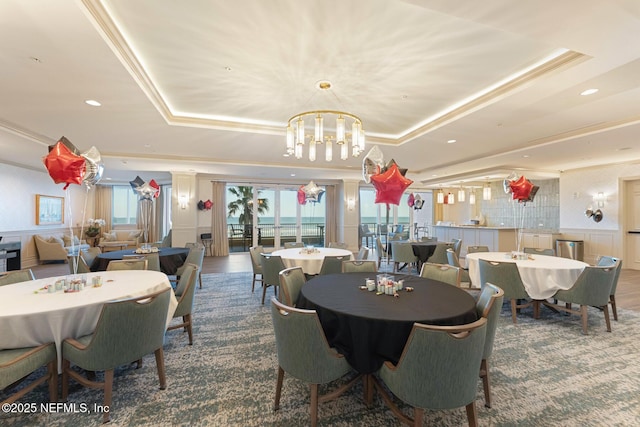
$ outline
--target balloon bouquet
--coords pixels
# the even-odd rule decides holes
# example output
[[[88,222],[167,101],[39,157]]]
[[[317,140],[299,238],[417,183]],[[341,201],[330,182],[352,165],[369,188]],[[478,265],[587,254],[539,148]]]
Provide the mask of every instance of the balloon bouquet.
[[[88,191],[101,180],[104,170],[104,166],[99,152],[97,148],[93,146],[85,152],[81,153],[70,140],[63,136],[54,144],[49,146],[49,153],[43,158],[43,162],[50,176],[56,184],[64,183],[63,191],[65,190],[66,205],[68,210],[67,216],[69,219],[69,230],[70,236],[74,235],[72,226],[73,222],[71,194],[68,188],[70,184],[85,185],[86,190],[84,203],[83,216],[81,223],[82,227],[80,231],[81,237],[84,233],[85,219]],[[75,239],[72,239],[72,253],[79,257],[79,251],[75,247]],[[78,264],[76,261],[75,265],[76,273]]]
[[[139,206],[140,220],[143,228],[144,242],[148,242],[149,232],[149,227],[153,211],[153,203],[160,193],[160,187],[153,178],[150,182],[146,182],[138,176],[136,176],[135,180],[129,182],[135,194],[139,195]]]
[[[297,199],[299,204],[305,206],[307,202],[311,203],[311,211],[309,215],[309,223],[313,222],[314,215],[315,209],[316,204],[321,202],[322,197],[326,190],[316,185],[312,179],[307,185],[301,185],[297,192]]]
[[[385,166],[383,155],[381,151],[377,146],[373,146],[363,160],[363,177],[364,181],[373,185],[376,191],[375,199],[375,203],[385,203],[387,207],[386,219],[387,227],[389,222],[389,216],[390,204],[399,205],[403,192],[414,182],[404,176],[408,170],[399,167],[393,158]],[[412,202],[415,206],[415,195]],[[420,208],[422,207],[422,203],[420,203]],[[412,195],[409,195],[410,200]]]
[[[518,204],[513,203],[514,216],[517,225],[519,221],[518,232],[516,236],[516,243],[517,251],[521,252],[521,242],[526,214],[526,209],[527,203],[533,201],[539,188],[526,178],[523,176],[518,177],[517,173],[513,172],[503,181],[503,188],[506,194],[512,194],[512,200],[517,200]]]

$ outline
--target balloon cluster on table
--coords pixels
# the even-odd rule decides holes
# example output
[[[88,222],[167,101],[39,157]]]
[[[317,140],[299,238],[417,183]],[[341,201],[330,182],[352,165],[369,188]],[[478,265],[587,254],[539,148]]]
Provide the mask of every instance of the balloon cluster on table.
[[[521,203],[525,203],[533,201],[534,197],[539,189],[540,188],[523,176],[518,177],[516,173],[512,172],[503,182],[504,192],[512,195],[513,200],[516,200]]]
[[[56,184],[61,183],[65,183],[64,189],[66,190],[70,184],[85,184],[89,189],[101,180],[104,168],[99,151],[93,146],[82,154],[66,137],[62,136],[55,144],[49,146],[49,153],[43,158],[43,162],[51,177]]]
[[[148,182],[146,182],[136,175],[136,179],[129,182],[135,194],[137,194],[140,198],[140,200],[151,200],[155,199],[159,196],[160,192],[160,188],[154,179],[153,179]]]
[[[411,193],[408,198],[407,201],[408,206],[414,208],[414,210],[418,210],[422,209],[424,202],[424,201],[420,195],[421,194],[417,194]]]
[[[320,202],[325,192],[325,190],[315,184],[312,179],[307,185],[300,186],[297,192],[297,197],[299,205],[304,205],[308,202],[316,203]]]
[[[208,199],[209,200],[205,201],[200,200],[197,205],[198,210],[210,210],[212,207],[213,206],[213,202],[212,201]]]
[[[398,166],[393,158],[385,165],[382,153],[378,147],[374,146],[363,159],[363,179],[368,183],[372,183],[376,191],[375,203],[382,203],[398,205],[404,192],[413,182],[413,181],[405,177],[407,170]]]

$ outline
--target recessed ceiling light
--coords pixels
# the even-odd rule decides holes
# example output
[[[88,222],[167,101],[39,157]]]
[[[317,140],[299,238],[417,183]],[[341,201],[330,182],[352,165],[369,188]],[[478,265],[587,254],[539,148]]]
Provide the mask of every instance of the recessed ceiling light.
[[[85,103],[91,106],[97,107],[101,106],[101,103],[95,100],[89,99],[90,100],[85,100]]]
[[[151,146],[151,144],[144,144],[145,149],[146,148],[150,148]]]
[[[521,157],[525,158],[529,158],[529,155],[526,154]]]
[[[597,91],[598,93],[598,89],[594,88],[590,88],[592,89],[588,89],[580,93],[580,95],[585,96],[591,95],[596,93]]]
[[[455,139],[451,139],[446,142],[449,144],[451,144],[457,142],[457,140]]]
[[[295,177],[297,175],[295,173],[291,173],[290,175],[291,177]]]

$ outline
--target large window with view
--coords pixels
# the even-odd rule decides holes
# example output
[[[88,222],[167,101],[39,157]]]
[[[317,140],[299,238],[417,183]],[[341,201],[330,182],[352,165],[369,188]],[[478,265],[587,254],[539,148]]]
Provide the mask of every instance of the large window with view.
[[[113,186],[112,197],[112,225],[135,225],[137,221],[138,196],[131,190],[131,186]]]

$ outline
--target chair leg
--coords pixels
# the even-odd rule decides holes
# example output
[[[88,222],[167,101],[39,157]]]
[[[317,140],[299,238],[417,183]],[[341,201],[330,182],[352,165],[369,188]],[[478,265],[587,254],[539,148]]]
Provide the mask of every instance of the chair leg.
[[[252,293],[254,292],[256,280],[257,274],[255,273],[253,273],[252,284]]]
[[[264,305],[266,294],[266,290],[268,285],[263,282],[262,287],[263,291],[262,294],[262,298],[261,302],[263,306]]]
[[[166,389],[166,374],[164,360],[164,356],[162,347],[161,347],[155,351],[155,355],[158,373],[160,386],[158,387],[162,390]]]
[[[617,307],[616,304],[615,295],[610,295],[610,302],[613,314],[613,317],[615,321],[618,321]]]
[[[318,405],[318,384],[310,384],[311,398],[310,411],[311,423],[311,427],[317,427]]]
[[[185,319],[186,327],[189,339],[189,345],[192,345],[193,343],[192,321],[192,317],[190,313],[186,315],[185,314]]]
[[[422,427],[423,424],[424,410],[423,408],[414,407],[414,426],[417,427]]]
[[[114,373],[114,369],[104,371],[104,409],[108,408],[111,409],[112,405],[112,396]],[[103,418],[103,423],[109,422],[110,418],[110,411],[104,411]]]
[[[201,271],[197,274],[199,274],[199,286],[201,290],[202,288],[202,276]]]
[[[49,362],[47,367],[48,381],[50,400],[52,402],[58,402],[58,381],[57,362],[57,358],[50,362]]]
[[[608,304],[603,307],[603,310],[604,314],[607,330],[607,332],[611,332],[611,325],[608,307]]]
[[[483,359],[481,363],[480,374],[481,379],[482,377],[485,400],[485,407],[491,408],[491,401],[490,380],[489,365],[487,359]]]
[[[514,324],[517,324],[517,304],[516,299],[511,299],[511,303],[512,319]]]
[[[475,405],[475,401],[474,401],[466,405],[466,409],[469,427],[477,427],[477,414]]]
[[[583,334],[587,335],[588,315],[588,308],[586,305],[582,305],[581,304],[580,309],[582,324]]]
[[[273,410],[275,411],[279,409],[279,404],[281,396],[281,392],[283,383],[284,373],[284,371],[279,365],[278,370],[277,378],[276,391],[274,405]]]

